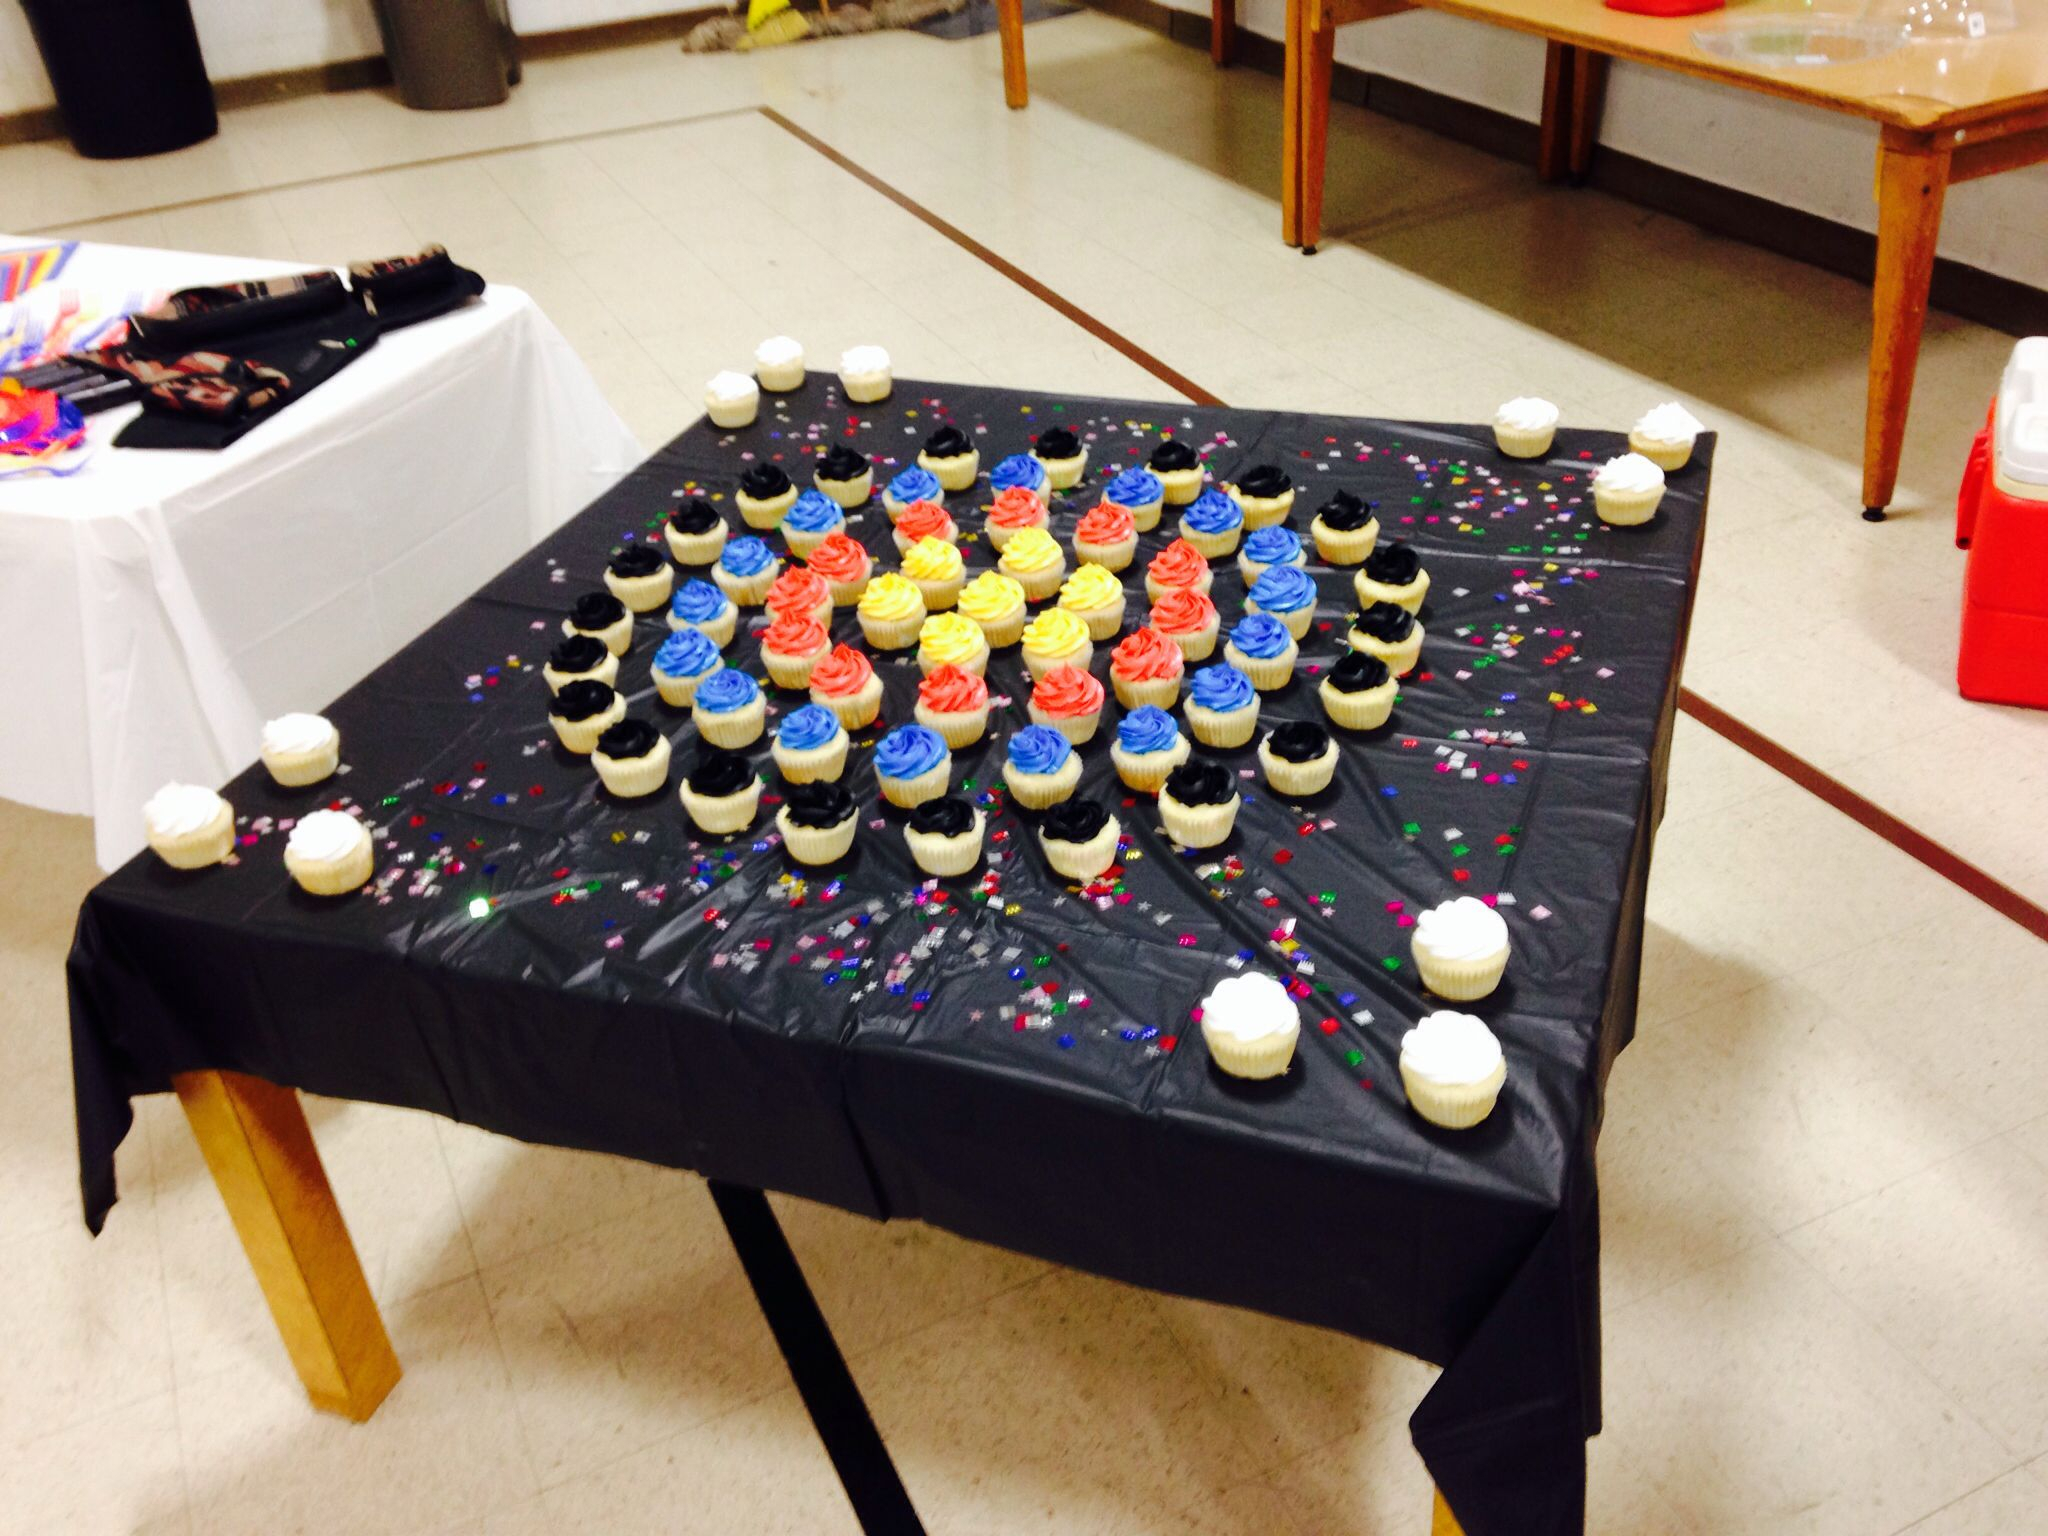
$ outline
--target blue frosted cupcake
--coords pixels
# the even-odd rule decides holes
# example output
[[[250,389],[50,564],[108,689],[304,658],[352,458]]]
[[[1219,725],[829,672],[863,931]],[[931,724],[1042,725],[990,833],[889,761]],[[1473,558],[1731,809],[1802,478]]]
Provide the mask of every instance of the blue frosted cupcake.
[[[1239,566],[1247,584],[1255,583],[1268,568],[1276,566],[1306,566],[1306,556],[1302,540],[1292,529],[1282,524],[1247,532],[1239,556]]]
[[[913,503],[925,500],[943,506],[944,490],[935,474],[914,464],[902,470],[889,481],[883,492],[883,506],[893,522]]]
[[[1116,475],[1104,489],[1104,500],[1127,509],[1139,532],[1149,532],[1157,526],[1164,498],[1164,486],[1159,477],[1144,469],[1132,467]]]
[[[729,749],[745,748],[761,736],[765,721],[765,703],[759,684],[751,675],[733,668],[722,668],[700,681],[693,695],[693,719],[702,738],[711,745]]]
[[[688,628],[700,631],[721,649],[732,641],[736,629],[737,611],[733,603],[717,585],[699,578],[692,578],[683,582],[672,597],[668,618],[669,628],[679,631]]]
[[[1206,559],[1214,559],[1231,554],[1237,548],[1243,525],[1243,515],[1236,501],[1224,492],[1212,488],[1201,493],[1182,515],[1179,527],[1180,535]]]
[[[908,809],[945,794],[949,784],[952,755],[943,737],[923,725],[907,724],[892,729],[877,744],[873,763],[882,796],[893,805]]]
[[[1235,748],[1247,744],[1256,728],[1260,706],[1258,695],[1247,675],[1235,666],[1219,662],[1196,671],[1183,709],[1190,729],[1198,741],[1213,747]]]
[[[1113,763],[1122,781],[1134,791],[1156,794],[1170,773],[1189,757],[1190,748],[1172,716],[1163,709],[1153,706],[1141,706],[1125,714],[1119,723],[1111,751]]]
[[[1317,585],[1304,569],[1295,566],[1275,565],[1265,570],[1249,589],[1246,601],[1246,613],[1270,615],[1280,620],[1297,641],[1304,636],[1314,618],[1317,599]]]
[[[1290,681],[1298,655],[1298,644],[1283,622],[1266,613],[1248,613],[1230,632],[1225,648],[1225,660],[1244,674],[1258,691],[1272,691],[1283,687]]]
[[[1009,740],[1003,773],[1006,785],[1017,804],[1039,811],[1067,799],[1077,786],[1081,773],[1081,760],[1068,738],[1053,727],[1033,725],[1015,733]]]
[[[748,535],[729,540],[713,572],[714,582],[735,604],[746,606],[760,605],[764,600],[783,564],[762,537]]]
[[[784,780],[793,784],[838,780],[844,770],[849,742],[847,733],[834,710],[810,703],[785,715],[770,747],[772,756]]]
[[[1051,486],[1043,465],[1031,454],[1021,453],[1007,456],[996,463],[989,475],[992,495],[1010,489],[1022,489],[1030,491],[1044,502],[1051,495]]]
[[[845,513],[839,503],[818,490],[813,489],[801,492],[780,526],[791,555],[806,561],[822,540],[845,528]]]
[[[680,708],[691,706],[697,689],[703,680],[724,667],[719,646],[701,630],[686,627],[675,630],[657,650],[651,665],[652,678],[664,703]]]

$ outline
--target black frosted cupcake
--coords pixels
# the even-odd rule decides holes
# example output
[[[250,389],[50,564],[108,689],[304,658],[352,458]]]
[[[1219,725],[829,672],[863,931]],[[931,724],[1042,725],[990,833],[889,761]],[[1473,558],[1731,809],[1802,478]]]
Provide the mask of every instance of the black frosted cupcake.
[[[1376,657],[1398,678],[1417,666],[1425,632],[1409,610],[1387,601],[1378,601],[1365,608],[1355,621],[1349,635],[1349,642],[1354,650]]]
[[[679,786],[679,796],[692,821],[705,833],[724,836],[746,830],[756,816],[762,783],[748,758],[740,753],[709,746],[700,747],[694,763]]]
[[[608,727],[599,736],[591,759],[606,788],[619,797],[634,798],[657,792],[666,780],[672,754],[669,742],[649,721],[628,717]]]
[[[1032,455],[1045,471],[1050,489],[1057,491],[1069,489],[1077,483],[1085,472],[1088,455],[1086,447],[1072,430],[1062,427],[1053,427],[1041,433],[1034,442]]]
[[[666,606],[673,592],[674,568],[662,552],[650,543],[636,543],[627,545],[613,554],[608,562],[604,578],[607,589],[634,613],[653,612]]]
[[[1147,467],[1162,483],[1165,504],[1186,505],[1192,503],[1201,492],[1205,476],[1201,460],[1192,447],[1183,441],[1169,437],[1159,442],[1149,457]]]
[[[1295,497],[1295,488],[1284,470],[1272,465],[1257,465],[1240,475],[1236,481],[1226,484],[1225,489],[1237,502],[1243,515],[1243,527],[1248,531],[1281,523],[1289,516]]]
[[[676,561],[685,565],[702,566],[715,563],[724,547],[728,536],[727,526],[710,501],[701,495],[684,498],[672,511],[663,528],[667,544]]]
[[[1429,576],[1412,548],[1397,541],[1390,541],[1375,548],[1353,581],[1361,608],[1379,602],[1393,603],[1413,614],[1419,611],[1429,586]]]
[[[1371,507],[1357,495],[1347,490],[1337,490],[1320,508],[1311,523],[1311,533],[1319,555],[1327,563],[1335,565],[1355,565],[1367,559],[1373,552],[1379,533],[1379,523]]]
[[[572,681],[589,680],[610,684],[616,684],[619,661],[603,641],[592,635],[577,632],[556,644],[543,668],[543,676],[551,690],[557,692]]]
[[[823,780],[786,786],[783,805],[777,815],[777,825],[791,858],[806,866],[828,865],[847,855],[858,827],[858,809],[850,794],[839,783]]]
[[[1079,882],[1092,881],[1106,871],[1116,860],[1121,832],[1119,821],[1098,801],[1069,798],[1045,810],[1040,821],[1040,844],[1054,871]]]
[[[1351,730],[1373,729],[1387,722],[1399,685],[1385,662],[1367,652],[1355,650],[1342,657],[1321,682],[1318,695],[1332,723]]]
[[[623,655],[630,645],[633,631],[632,616],[625,604],[610,591],[587,593],[577,599],[561,625],[566,636],[587,635],[602,642],[614,657]]]
[[[1292,796],[1312,795],[1328,787],[1333,777],[1339,753],[1335,742],[1324,727],[1312,721],[1290,721],[1275,728],[1259,745],[1258,756],[1269,786],[1277,793]]]
[[[1169,775],[1159,795],[1159,808],[1168,836],[1183,847],[1206,848],[1219,844],[1229,836],[1242,801],[1234,773],[1216,761],[1198,757],[1190,759]]]
[[[869,458],[843,443],[833,445],[814,465],[815,488],[845,508],[852,509],[864,504],[872,494],[873,474]]]
[[[562,745],[571,752],[584,756],[592,753],[604,731],[625,718],[626,700],[608,684],[593,679],[566,683],[553,697],[549,711],[549,721]]]
[[[905,829],[906,842],[918,867],[929,875],[948,877],[966,874],[981,857],[985,824],[983,814],[963,797],[948,795],[924,802],[913,809]]]
[[[950,492],[964,491],[972,485],[979,472],[979,451],[971,439],[958,427],[950,424],[939,428],[928,437],[918,457],[918,464],[937,479],[944,490]]]
[[[744,521],[751,527],[764,530],[776,528],[796,499],[797,491],[786,473],[774,463],[755,463],[744,472],[735,495],[735,501]]]

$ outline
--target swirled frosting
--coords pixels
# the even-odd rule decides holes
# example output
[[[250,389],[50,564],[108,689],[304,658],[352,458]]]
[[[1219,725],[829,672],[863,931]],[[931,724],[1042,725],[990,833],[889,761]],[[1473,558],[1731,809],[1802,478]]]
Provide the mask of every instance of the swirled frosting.
[[[618,695],[610,685],[594,679],[581,679],[567,684],[555,694],[549,708],[550,716],[570,722],[588,720],[610,709]]]
[[[866,654],[842,643],[835,646],[814,668],[810,677],[813,693],[829,697],[844,697],[859,693],[874,675],[872,664]]]
[[[1401,1059],[1405,1069],[1428,1082],[1445,1085],[1467,1085],[1485,1082],[1505,1059],[1497,1037],[1477,1016],[1451,1010],[1438,1010],[1425,1016],[1402,1036]]]
[[[844,443],[835,443],[814,463],[814,478],[835,483],[855,481],[870,470],[871,462],[868,457]]]
[[[921,681],[918,700],[928,709],[941,714],[964,713],[981,709],[989,703],[987,684],[982,677],[957,665],[945,664],[937,667]]]
[[[830,581],[845,582],[856,581],[871,568],[872,558],[864,546],[843,533],[833,533],[827,535],[811,553],[807,561],[808,567]]]
[[[1113,546],[1136,536],[1136,528],[1132,515],[1126,507],[1104,500],[1081,518],[1075,528],[1075,540],[1098,546]]]
[[[991,486],[998,493],[1015,487],[1031,490],[1042,495],[1047,483],[1046,471],[1031,454],[1012,454],[998,461],[990,471]]]
[[[837,715],[827,707],[815,704],[805,704],[783,718],[775,737],[787,750],[806,752],[825,746],[842,733],[844,729]]]
[[[1286,613],[1314,607],[1317,599],[1317,590],[1314,580],[1300,567],[1289,565],[1272,565],[1262,572],[1248,594],[1263,611],[1270,613]]]
[[[680,534],[702,534],[711,531],[720,521],[719,515],[709,500],[701,496],[689,496],[682,501],[670,512],[668,523]]]
[[[1246,656],[1258,659],[1278,658],[1295,645],[1293,637],[1282,622],[1264,613],[1246,615],[1230,632],[1230,643]]]
[[[924,606],[922,594],[914,582],[898,573],[886,572],[872,579],[858,603],[858,613],[882,621],[902,620],[921,613]]]
[[[1022,586],[1013,579],[995,571],[983,571],[963,588],[957,604],[959,612],[980,623],[994,623],[1012,615],[1025,605]]]
[[[1172,750],[1179,739],[1178,727],[1169,712],[1155,706],[1141,706],[1125,714],[1117,726],[1117,742],[1127,753],[1142,754]]]
[[[610,654],[603,642],[591,635],[577,634],[566,637],[552,648],[547,665],[560,673],[569,674],[585,673],[601,665]]]
[[[671,612],[676,618],[693,625],[714,621],[731,606],[730,599],[714,584],[700,578],[691,578],[682,583],[671,599]]]
[[[1473,896],[1460,896],[1418,914],[1412,941],[1416,948],[1446,962],[1474,962],[1490,958],[1509,944],[1507,924],[1495,908]]]
[[[1266,744],[1275,757],[1291,762],[1304,763],[1319,760],[1332,747],[1329,732],[1314,721],[1288,721],[1275,728],[1268,736]]]
[[[1090,842],[1101,833],[1110,821],[1109,811],[1097,801],[1081,799],[1069,799],[1047,809],[1040,819],[1041,835],[1047,839],[1079,844]]]
[[[971,803],[961,797],[948,795],[925,801],[911,811],[909,821],[910,830],[923,834],[945,837],[955,837],[969,834],[975,830],[978,815]]]
[[[1664,484],[1665,477],[1662,468],[1645,456],[1631,452],[1607,461],[1597,473],[1593,482],[1596,488],[1631,494],[1644,494],[1659,488]]]
[[[657,650],[652,661],[653,669],[668,676],[680,678],[694,677],[723,666],[719,647],[704,633],[693,627],[673,631]]]
[[[856,814],[856,805],[848,791],[840,784],[827,780],[786,786],[783,792],[783,810],[793,825],[821,830],[839,827]]]
[[[1049,669],[1034,686],[1031,703],[1039,712],[1057,718],[1078,717],[1098,712],[1105,702],[1103,685],[1089,673],[1076,666],[1060,665]]]
[[[923,452],[935,460],[946,460],[961,457],[975,451],[974,445],[965,432],[956,425],[949,424],[940,427],[930,434],[925,441]]]
[[[1190,700],[1202,708],[1221,713],[1239,709],[1255,702],[1257,696],[1248,677],[1234,666],[1218,663],[1201,668],[1194,674],[1190,691]]]
[[[1361,650],[1346,653],[1325,675],[1325,680],[1336,692],[1351,693],[1368,691],[1386,684],[1392,675],[1385,663],[1379,658]]]
[[[1303,546],[1299,535],[1285,525],[1275,525],[1253,531],[1246,536],[1242,546],[1242,554],[1250,560],[1268,566],[1293,565],[1303,557]]]
[[[1290,479],[1282,469],[1272,465],[1258,465],[1247,471],[1234,482],[1240,495],[1260,499],[1270,499],[1284,496],[1292,487]]]
[[[754,784],[756,775],[748,759],[735,752],[706,745],[701,746],[684,780],[692,791],[709,799],[742,793]]]
[[[910,779],[933,770],[949,760],[950,752],[943,738],[928,728],[914,723],[894,727],[877,743],[874,758],[877,773],[891,778]]]
[[[1279,981],[1261,973],[1247,972],[1223,978],[1201,1002],[1204,1035],[1212,1034],[1249,1045],[1265,1042],[1279,1036],[1299,1033],[1300,1018],[1296,1003]]]
[[[757,500],[768,501],[790,492],[791,482],[788,476],[779,466],[772,463],[758,463],[749,467],[741,476],[738,488],[747,495]]]
[[[1151,627],[1165,635],[1196,634],[1217,621],[1217,611],[1209,596],[1189,588],[1177,588],[1164,593],[1152,607],[1148,621]]]
[[[893,501],[906,505],[920,501],[936,500],[944,494],[936,476],[919,466],[913,465],[898,472],[888,483],[888,494]]]
[[[1050,726],[1031,725],[1014,733],[1008,741],[1007,758],[1010,765],[1023,772],[1033,774],[1050,774],[1059,770],[1073,753],[1072,745],[1061,732]]]
[[[765,608],[779,615],[807,614],[831,600],[830,589],[824,578],[806,566],[790,566],[779,575],[767,594]]]
[[[1237,502],[1222,491],[1213,488],[1203,491],[1183,514],[1186,526],[1197,532],[1210,535],[1223,534],[1241,526],[1243,514]]]
[[[614,553],[608,561],[608,568],[613,574],[622,578],[640,578],[658,573],[667,563],[664,554],[650,545],[635,543],[627,546]]]
[[[198,832],[213,822],[226,802],[213,789],[174,782],[165,784],[152,795],[143,808],[146,822],[151,836],[168,839],[188,836]]]
[[[1059,461],[1073,458],[1082,451],[1080,441],[1074,432],[1064,427],[1053,427],[1040,434],[1035,441],[1034,447],[1036,455],[1043,460]]]
[[[1353,492],[1339,489],[1323,504],[1316,515],[1329,529],[1340,532],[1354,532],[1364,528],[1375,519],[1372,507]]]
[[[1415,581],[1422,570],[1420,559],[1413,548],[1398,541],[1390,540],[1377,545],[1364,563],[1364,573],[1371,580],[1387,586],[1405,586]]]
[[[1123,471],[1110,480],[1103,493],[1106,500],[1128,507],[1144,506],[1162,500],[1164,492],[1163,483],[1147,469],[1131,468]]]
[[[1234,778],[1219,762],[1199,757],[1193,757],[1173,770],[1164,787],[1167,794],[1185,806],[1226,804],[1239,795]]]
[[[707,713],[720,714],[744,709],[760,697],[760,687],[751,675],[735,668],[724,668],[713,673],[698,685],[693,697],[696,707]]]
[[[1069,610],[1084,612],[1111,608],[1123,599],[1123,589],[1116,577],[1103,566],[1090,562],[1081,564],[1066,580],[1060,590],[1059,606]]]
[[[783,520],[783,528],[806,533],[823,533],[842,527],[845,521],[844,511],[839,504],[815,489],[802,491]]]
[[[1161,441],[1154,449],[1148,459],[1149,468],[1156,472],[1182,472],[1196,468],[1200,462],[1195,450],[1182,441],[1169,437]]]
[[[784,613],[761,634],[761,650],[785,657],[811,656],[826,650],[829,644],[827,633],[808,612],[799,610]]]
[[[347,857],[369,840],[369,833],[357,818],[344,812],[321,808],[298,819],[289,835],[286,850],[303,861],[330,862]]]
[[[1209,571],[1208,561],[1195,546],[1183,538],[1175,538],[1149,564],[1148,573],[1152,581],[1163,587],[1174,588],[1191,587],[1200,583]]]
[[[957,547],[939,538],[927,536],[916,541],[903,553],[902,566],[903,574],[915,580],[946,581],[960,576],[964,568],[963,557]]]
[[[1012,534],[1002,552],[1000,564],[1012,570],[1028,572],[1039,571],[1063,564],[1065,558],[1059,546],[1043,527],[1024,527]]]
[[[959,533],[955,521],[942,505],[929,501],[918,501],[907,506],[896,520],[897,535],[907,544],[914,544],[924,538],[936,538],[950,542]]]
[[[772,368],[800,362],[804,360],[804,350],[801,344],[789,336],[774,336],[764,340],[756,347],[755,358],[757,366]]]
[[[988,526],[1018,528],[1044,524],[1048,514],[1043,501],[1037,492],[1027,487],[1011,486],[996,493],[985,520]]]
[[[972,618],[951,612],[943,612],[926,617],[919,631],[919,648],[921,656],[937,667],[963,666],[981,656],[988,647],[980,626]]]
[[[612,760],[624,760],[649,755],[663,738],[651,721],[628,716],[606,728],[596,742],[596,752]]]
[[[720,557],[720,566],[730,574],[743,577],[757,575],[774,565],[777,558],[764,539],[752,536],[741,536],[729,540]]]
[[[1353,627],[1359,632],[1377,641],[1391,645],[1399,644],[1408,638],[1415,628],[1415,621],[1412,615],[1399,605],[1382,601],[1374,603],[1360,613]]]
[[[1180,648],[1147,624],[1137,629],[1123,639],[1112,652],[1111,667],[1113,675],[1128,681],[1155,681],[1180,678],[1185,669],[1185,657]]]
[[[1062,658],[1079,654],[1092,643],[1086,624],[1069,610],[1052,607],[1035,615],[1025,627],[1022,638],[1024,647],[1040,656]]]
[[[575,628],[583,630],[604,630],[626,615],[626,609],[619,599],[607,591],[586,593],[576,599],[570,611],[570,622]]]

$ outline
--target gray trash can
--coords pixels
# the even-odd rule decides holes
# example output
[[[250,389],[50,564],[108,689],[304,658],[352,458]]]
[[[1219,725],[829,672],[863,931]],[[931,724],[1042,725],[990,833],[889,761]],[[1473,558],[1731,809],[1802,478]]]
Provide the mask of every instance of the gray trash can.
[[[502,103],[521,74],[506,0],[375,0],[375,9],[387,59],[401,100],[410,108],[422,110],[458,110]]]

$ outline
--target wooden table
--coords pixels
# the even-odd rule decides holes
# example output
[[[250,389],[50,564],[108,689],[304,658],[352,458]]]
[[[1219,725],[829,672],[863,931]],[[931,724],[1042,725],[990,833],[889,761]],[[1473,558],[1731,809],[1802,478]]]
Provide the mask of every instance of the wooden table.
[[[1880,58],[1821,67],[1769,69],[1717,58],[1694,45],[1692,32],[1713,17],[1660,19],[1608,10],[1596,0],[1287,0],[1282,199],[1284,239],[1312,253],[1320,237],[1334,36],[1338,26],[1426,8],[1545,38],[1547,48],[1537,170],[1547,181],[1583,176],[1596,143],[1609,59],[1620,58],[1865,119],[1879,125],[1875,186],[1878,228],[1863,474],[1864,517],[1881,521],[1894,492],[1947,186],[2048,160],[2048,32],[2038,25],[1972,42],[1914,44]],[[1021,0],[996,0],[1001,20],[1006,99],[1016,109],[1028,100],[1022,41]],[[1212,0],[1212,57],[1228,64],[1235,44],[1235,0]],[[1738,1],[1725,15],[1751,9]]]

